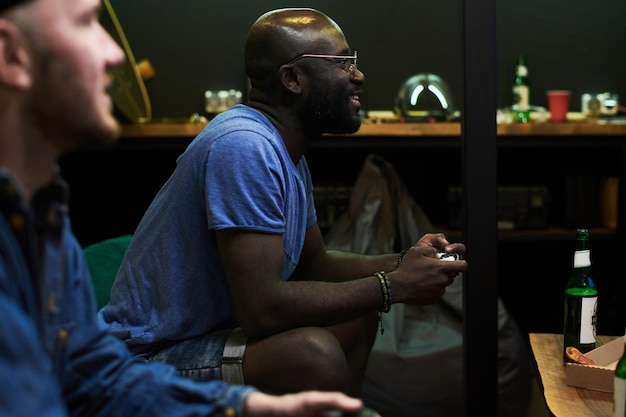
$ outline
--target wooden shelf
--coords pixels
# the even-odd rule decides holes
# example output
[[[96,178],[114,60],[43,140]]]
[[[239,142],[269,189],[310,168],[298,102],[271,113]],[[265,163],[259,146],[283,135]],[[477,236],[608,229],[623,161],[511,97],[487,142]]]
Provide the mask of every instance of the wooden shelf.
[[[498,230],[498,240],[501,242],[506,241],[510,242],[517,241],[539,241],[572,239],[572,228],[552,227],[548,227],[543,229],[513,230]],[[590,234],[596,239],[605,239],[618,237],[619,229],[602,227],[590,228]],[[442,232],[447,236],[456,241],[460,240],[462,236],[462,231],[457,229],[449,229],[441,226],[438,230]]]
[[[501,124],[497,126],[497,136],[615,136],[626,135],[626,124],[576,122],[558,123]],[[405,137],[426,136],[440,136],[457,137],[461,135],[461,124],[457,122],[413,123],[372,123],[364,122],[357,133],[345,136]],[[207,125],[203,123],[182,123],[178,121],[168,122],[157,121],[148,123],[122,126],[122,138],[173,138],[177,137],[186,138],[193,138]]]
[[[579,122],[568,122],[564,123],[540,123],[518,124],[506,124],[498,125],[498,135],[501,136],[606,136],[615,136],[626,135],[626,124]]]

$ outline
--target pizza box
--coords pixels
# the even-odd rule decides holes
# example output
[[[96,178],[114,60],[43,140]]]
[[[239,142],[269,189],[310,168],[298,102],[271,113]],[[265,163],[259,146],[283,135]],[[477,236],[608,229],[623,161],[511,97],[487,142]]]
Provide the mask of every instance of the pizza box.
[[[623,353],[625,339],[620,337],[595,349],[585,354],[588,357],[595,361],[595,365],[586,365],[574,363],[565,363],[566,379],[567,385],[592,390],[612,393],[614,389],[614,377],[616,365]]]

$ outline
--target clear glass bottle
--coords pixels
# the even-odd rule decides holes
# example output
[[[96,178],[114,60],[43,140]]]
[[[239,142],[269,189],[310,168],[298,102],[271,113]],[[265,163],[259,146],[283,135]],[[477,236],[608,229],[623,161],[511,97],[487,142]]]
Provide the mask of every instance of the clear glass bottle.
[[[626,417],[626,333],[624,339],[624,352],[621,357],[616,366],[615,372],[614,389],[614,403],[615,417]]]
[[[574,267],[573,272],[567,283],[565,290],[564,317],[564,338],[563,357],[565,362],[570,361],[566,354],[566,347],[571,346],[577,348],[580,352],[585,353],[596,348],[596,334],[597,312],[598,290],[591,274],[591,254],[589,242],[589,229],[578,229],[576,249],[574,253]]]
[[[518,56],[518,64],[517,62],[515,77],[512,89],[512,101],[513,121],[517,123],[525,123],[530,121],[530,82],[524,54],[520,53]]]

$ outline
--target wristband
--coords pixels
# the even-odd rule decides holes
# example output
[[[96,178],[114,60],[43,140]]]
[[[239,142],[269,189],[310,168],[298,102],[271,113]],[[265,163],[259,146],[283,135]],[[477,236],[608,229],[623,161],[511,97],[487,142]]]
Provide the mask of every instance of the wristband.
[[[397,264],[397,268],[400,265],[404,257],[408,251],[408,249],[403,249],[400,253],[398,257]]]
[[[379,318],[381,335],[384,334],[384,329],[382,323],[382,312],[386,313],[390,311],[392,303],[392,297],[391,288],[389,280],[384,271],[381,271],[374,274],[379,280],[383,297],[383,306],[377,311],[379,312],[378,317]]]

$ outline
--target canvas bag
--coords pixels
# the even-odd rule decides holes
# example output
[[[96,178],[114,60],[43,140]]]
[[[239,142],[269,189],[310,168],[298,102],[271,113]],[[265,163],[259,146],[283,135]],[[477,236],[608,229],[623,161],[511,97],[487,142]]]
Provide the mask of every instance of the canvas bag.
[[[378,335],[367,367],[362,395],[364,402],[384,416],[397,417],[411,417],[422,416],[435,417],[464,416],[462,371],[463,367],[462,304],[463,278],[461,273],[447,290],[439,303],[424,307],[396,304],[382,318],[383,334]],[[435,232],[435,228],[404,186],[392,165],[379,155],[368,155],[353,187],[348,208],[333,225],[325,237],[328,248],[366,254],[390,253],[411,246],[424,234]],[[499,416],[525,416],[530,394],[530,367],[527,349],[516,325],[498,298],[498,324],[499,328],[498,353]]]

